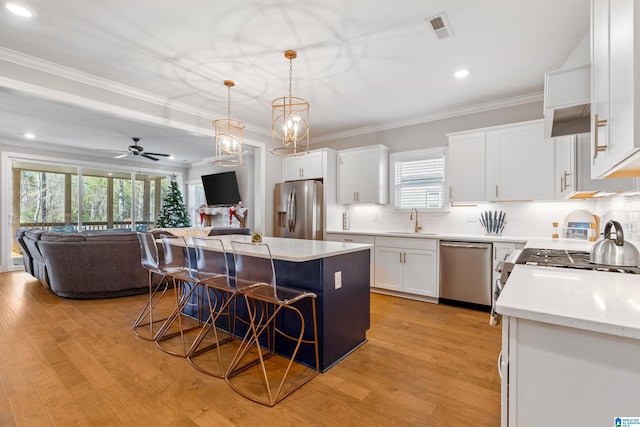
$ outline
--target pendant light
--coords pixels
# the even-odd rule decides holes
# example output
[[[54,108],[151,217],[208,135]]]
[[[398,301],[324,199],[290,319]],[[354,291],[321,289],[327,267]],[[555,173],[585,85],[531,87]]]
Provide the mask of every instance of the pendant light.
[[[309,150],[309,104],[306,100],[292,96],[292,61],[297,57],[297,53],[292,50],[286,50],[283,55],[289,60],[289,96],[275,99],[272,103],[272,147],[271,152],[276,155],[283,156],[297,156],[307,154]]]
[[[231,88],[236,84],[231,80],[225,80],[224,84],[228,89],[228,113],[226,119],[220,119],[213,121],[215,133],[215,141],[216,151],[214,165],[229,167],[243,166],[245,164],[242,159],[243,146],[242,141],[242,133],[245,126],[243,122],[230,118]]]

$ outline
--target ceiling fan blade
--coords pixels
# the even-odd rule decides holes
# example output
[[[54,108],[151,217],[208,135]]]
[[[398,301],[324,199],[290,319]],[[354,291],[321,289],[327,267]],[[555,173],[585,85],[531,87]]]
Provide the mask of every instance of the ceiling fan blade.
[[[96,149],[96,151],[107,152],[118,153],[122,153],[125,151],[123,150],[118,150],[102,149]]]
[[[125,153],[118,155],[113,158],[117,159],[126,157],[130,155],[130,153]]]
[[[160,160],[146,153],[141,153],[140,155],[143,157],[147,158],[154,161],[156,161]]]
[[[150,152],[146,152],[144,153],[149,155],[156,156],[160,156],[167,157],[171,156],[170,154],[156,153]]]

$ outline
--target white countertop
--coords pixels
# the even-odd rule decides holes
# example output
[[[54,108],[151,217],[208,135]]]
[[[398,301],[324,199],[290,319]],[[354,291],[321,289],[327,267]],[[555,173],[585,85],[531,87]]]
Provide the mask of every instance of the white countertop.
[[[373,248],[373,245],[366,244],[298,239],[270,237],[263,237],[263,242],[268,245],[274,259],[297,262],[301,262],[329,257]],[[219,236],[212,236],[208,239],[218,239],[222,240],[226,251],[231,251],[231,241],[251,242],[251,236],[245,235],[221,235]]]
[[[497,312],[503,315],[626,337],[640,339],[640,275],[573,269],[516,265],[513,270],[499,298],[496,306]],[[582,250],[588,250],[593,243],[584,241],[564,239],[533,239],[528,241],[526,247],[551,248]]]
[[[327,231],[328,234],[355,235],[364,235],[384,237],[393,237],[431,239],[446,240],[471,241],[476,242],[509,242],[524,243],[531,239],[523,236],[505,236],[477,234],[455,234],[447,233],[409,232],[377,231],[371,230],[360,230],[356,231],[348,230],[339,230],[335,231]]]

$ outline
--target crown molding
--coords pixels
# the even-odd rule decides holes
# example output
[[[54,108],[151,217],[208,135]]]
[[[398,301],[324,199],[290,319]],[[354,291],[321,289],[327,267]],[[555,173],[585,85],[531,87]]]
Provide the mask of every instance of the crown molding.
[[[543,100],[543,91],[529,94],[512,97],[494,101],[457,108],[422,116],[401,120],[383,123],[365,127],[335,133],[313,138],[310,143],[312,144],[330,141],[398,128],[420,124],[487,111],[541,101]]]
[[[224,115],[202,109],[148,92],[144,91],[71,68],[6,48],[0,46],[0,60],[6,61],[51,75],[59,76],[66,79],[165,108],[169,106],[173,110],[196,117],[208,120],[213,116],[223,117]],[[396,121],[381,123],[369,126],[329,134],[311,139],[310,143],[313,144],[378,132],[455,117],[525,104],[543,100],[543,91],[448,110],[431,114]],[[248,124],[246,129],[261,135],[268,136],[272,134],[272,130]],[[22,86],[21,90],[29,92],[25,87],[36,87],[36,85],[14,85],[14,89]],[[81,98],[65,93],[61,100],[72,98]],[[62,92],[50,90],[49,92],[62,94]],[[106,108],[107,104],[95,101]],[[114,110],[125,110],[121,106]]]
[[[0,47],[0,60],[10,62],[25,67],[39,71],[43,73],[60,77],[83,84],[148,103],[166,108],[168,105],[170,109],[192,116],[208,120],[212,117],[222,117],[226,115],[205,110],[148,92],[144,91],[68,67],[2,47]],[[247,130],[263,135],[271,135],[271,129],[266,129],[247,123]]]

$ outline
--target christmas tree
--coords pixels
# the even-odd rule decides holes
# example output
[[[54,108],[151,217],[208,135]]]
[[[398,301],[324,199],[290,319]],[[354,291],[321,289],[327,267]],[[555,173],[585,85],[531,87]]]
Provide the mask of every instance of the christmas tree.
[[[164,197],[160,215],[156,223],[157,227],[168,228],[178,228],[189,227],[191,226],[189,214],[183,201],[182,195],[179,188],[174,175],[172,175],[168,194]]]

